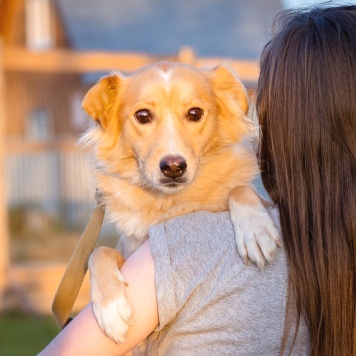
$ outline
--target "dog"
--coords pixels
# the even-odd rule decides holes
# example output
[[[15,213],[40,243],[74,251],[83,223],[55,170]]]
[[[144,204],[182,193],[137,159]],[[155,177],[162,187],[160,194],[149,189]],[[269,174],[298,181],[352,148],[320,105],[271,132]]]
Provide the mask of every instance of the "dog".
[[[129,255],[147,239],[149,227],[177,216],[203,210],[218,212],[229,210],[235,230],[237,248],[245,263],[253,261],[260,267],[270,260],[279,243],[278,233],[264,206],[263,202],[253,189],[251,182],[258,172],[256,155],[246,142],[256,130],[254,123],[247,117],[248,99],[244,86],[225,64],[209,69],[199,69],[185,64],[170,62],[160,62],[144,67],[129,75],[117,73],[104,77],[88,91],[83,100],[83,109],[98,124],[84,135],[82,142],[93,147],[97,187],[101,192],[103,201],[116,225],[120,237],[116,249],[105,247],[97,248],[90,257],[89,264],[93,310],[98,323],[107,336],[117,342],[123,341],[129,326],[132,311],[125,298],[124,291],[125,281],[118,268]]]

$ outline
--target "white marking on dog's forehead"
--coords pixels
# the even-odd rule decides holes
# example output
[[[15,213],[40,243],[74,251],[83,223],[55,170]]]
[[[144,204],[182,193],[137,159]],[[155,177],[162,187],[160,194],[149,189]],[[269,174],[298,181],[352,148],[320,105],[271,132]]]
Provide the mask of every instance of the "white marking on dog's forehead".
[[[165,71],[159,70],[158,72],[159,74],[167,84],[169,82],[171,78],[171,73],[172,75],[171,71]]]

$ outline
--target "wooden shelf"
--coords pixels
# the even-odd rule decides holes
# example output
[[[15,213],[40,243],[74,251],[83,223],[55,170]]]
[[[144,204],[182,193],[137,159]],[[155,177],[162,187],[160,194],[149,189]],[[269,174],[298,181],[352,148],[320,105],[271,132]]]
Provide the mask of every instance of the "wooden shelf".
[[[137,69],[143,66],[160,60],[177,61],[185,61],[179,55],[175,56],[157,56],[147,55],[143,53],[115,52],[93,51],[74,51],[58,49],[48,51],[34,52],[21,47],[5,47],[3,50],[3,67],[5,71],[18,72],[59,73],[83,73],[109,71],[116,69],[125,72],[129,72]],[[254,61],[247,61],[221,58],[197,57],[192,57],[189,62],[199,67],[212,66],[225,62],[234,69],[241,80],[247,82],[256,83],[258,76],[258,64]]]
[[[127,53],[103,52],[79,52],[59,49],[47,51],[30,51],[24,48],[18,47],[5,47],[3,53],[3,66],[6,71],[27,72],[60,73],[81,73],[110,70],[118,68],[125,71],[131,71],[141,66],[151,63],[154,59],[151,57],[145,56],[141,54]]]

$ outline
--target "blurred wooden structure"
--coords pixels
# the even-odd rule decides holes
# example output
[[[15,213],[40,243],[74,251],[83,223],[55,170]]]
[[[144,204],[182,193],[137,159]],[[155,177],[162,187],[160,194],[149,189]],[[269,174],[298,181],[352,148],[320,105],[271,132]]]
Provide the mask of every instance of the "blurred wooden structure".
[[[5,192],[5,154],[6,156],[5,147],[5,141],[6,137],[5,128],[6,117],[5,106],[5,102],[4,69],[1,59],[3,51],[2,44],[0,41],[0,311],[5,308],[4,301],[4,295],[9,286],[8,275],[8,271],[10,264],[9,241],[8,221],[7,210],[7,202]]]
[[[12,266],[9,272],[9,282],[16,297],[12,299],[9,307],[17,308],[31,314],[50,314],[53,298],[64,272],[66,267],[66,263],[33,263],[19,264]],[[87,274],[84,281],[73,308],[73,313],[77,313],[88,303],[90,299],[89,277]]]
[[[237,75],[243,82],[255,85],[258,77],[258,67],[257,63],[253,61],[221,58],[219,57],[206,57],[202,58],[196,57],[192,48],[184,47],[175,55],[150,56],[137,53],[98,52],[76,51],[75,52],[65,49],[59,49],[43,52],[33,52],[21,47],[6,47],[3,56],[4,65],[7,71],[11,72],[26,73],[47,73],[78,74],[92,72],[110,71],[116,69],[125,72],[133,71],[145,65],[162,60],[183,62],[189,64],[199,67],[204,67],[217,65],[225,62],[236,71]]]
[[[51,151],[60,149],[60,142],[63,137],[74,141],[73,127],[70,121],[72,96],[86,89],[81,80],[82,73],[109,72],[114,69],[126,72],[134,71],[142,66],[162,60],[184,62],[198,67],[211,66],[226,62],[234,69],[239,77],[248,87],[253,88],[258,78],[258,66],[256,62],[219,58],[199,58],[191,48],[182,48],[177,54],[157,56],[144,55],[135,53],[91,52],[77,52],[68,48],[64,32],[56,13],[52,14],[56,29],[55,34],[56,47],[50,50],[34,52],[25,47],[25,37],[24,14],[25,0],[1,0],[0,5],[0,310],[6,307],[5,298],[6,292],[10,287],[19,295],[23,295],[22,300],[29,311],[50,312],[49,306],[63,269],[63,265],[40,267],[11,265],[9,253],[9,239],[4,167],[7,152],[18,152],[20,147],[17,143],[25,139],[25,120],[28,111],[46,103],[53,114],[53,137],[43,144]],[[22,146],[28,150],[35,149],[36,141]],[[84,289],[84,300],[88,297]]]

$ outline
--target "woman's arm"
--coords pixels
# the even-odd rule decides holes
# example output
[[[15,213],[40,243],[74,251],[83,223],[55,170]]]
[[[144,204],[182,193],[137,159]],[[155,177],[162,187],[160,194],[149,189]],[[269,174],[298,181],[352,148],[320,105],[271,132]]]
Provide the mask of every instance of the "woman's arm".
[[[103,334],[96,322],[90,305],[83,309],[74,319],[40,354],[40,356],[76,356],[120,355],[124,354],[148,336],[158,326],[158,317],[154,273],[154,265],[148,240],[143,245],[132,254],[123,265],[120,270],[128,284],[125,289],[125,293],[128,301],[131,305],[133,310],[132,324],[129,329],[127,335],[127,341],[121,344],[117,344]]]

